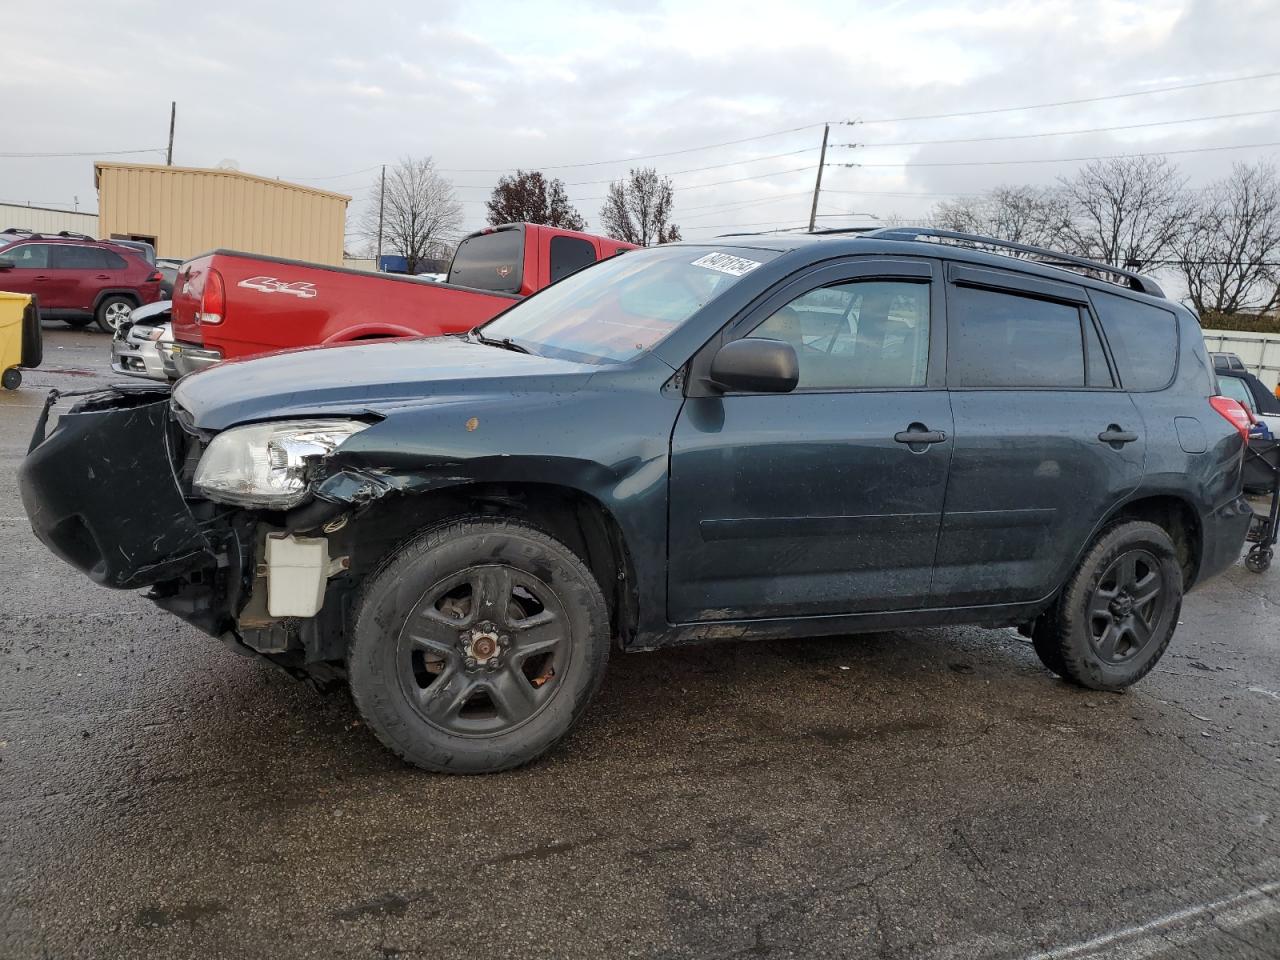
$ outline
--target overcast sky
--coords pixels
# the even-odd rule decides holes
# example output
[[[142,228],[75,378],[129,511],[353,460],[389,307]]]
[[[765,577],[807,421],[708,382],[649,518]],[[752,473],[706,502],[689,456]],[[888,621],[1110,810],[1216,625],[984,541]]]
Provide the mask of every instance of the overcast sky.
[[[765,230],[806,223],[824,121],[863,120],[830,128],[832,145],[827,160],[864,166],[826,169],[820,211],[827,225],[870,224],[863,214],[921,220],[938,198],[1004,183],[1049,182],[1078,163],[991,163],[1280,142],[1280,76],[1052,108],[897,122],[873,121],[1098,97],[1280,71],[1280,5],[1274,0],[1108,2],[858,3],[570,3],[348,2],[338,9],[314,2],[43,2],[4,6],[4,94],[0,101],[0,153],[86,153],[81,157],[0,158],[0,200],[96,210],[93,158],[163,162],[162,151],[108,157],[106,152],[163,148],[170,100],[179,102],[174,163],[208,167],[232,159],[240,169],[350,194],[354,214],[369,198],[378,163],[429,154],[456,184],[469,229],[483,224],[483,200],[501,171],[537,167],[564,179],[580,213],[597,226],[605,182],[626,172],[629,157],[688,151],[637,162],[670,174],[676,189],[675,218],[689,239],[737,228]],[[1173,157],[1196,185],[1225,173],[1233,162],[1280,156],[1280,147],[1187,153]],[[1061,136],[964,143],[890,144],[1106,128],[1207,117],[1218,119]],[[719,142],[758,137],[736,145],[690,150]]]

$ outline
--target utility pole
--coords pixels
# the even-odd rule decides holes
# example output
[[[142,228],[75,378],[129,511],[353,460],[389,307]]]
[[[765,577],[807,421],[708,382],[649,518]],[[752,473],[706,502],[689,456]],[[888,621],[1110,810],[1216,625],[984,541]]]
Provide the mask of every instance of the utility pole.
[[[808,231],[812,232],[815,228],[818,204],[829,134],[829,124],[825,124],[817,172]]]
[[[382,243],[383,237],[385,190],[385,163],[381,168],[380,185],[379,214],[375,266],[376,272],[381,270]]]
[[[176,101],[171,101],[171,109],[168,144],[166,162],[166,166],[172,166],[173,154],[173,145],[176,114]]]

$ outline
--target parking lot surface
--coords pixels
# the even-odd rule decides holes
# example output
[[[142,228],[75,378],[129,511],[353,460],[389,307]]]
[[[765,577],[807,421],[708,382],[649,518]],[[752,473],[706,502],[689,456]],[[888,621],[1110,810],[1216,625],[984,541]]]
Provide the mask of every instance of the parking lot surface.
[[[236,654],[132,594],[101,589],[51,556],[29,533],[14,479],[47,388],[74,390],[111,382],[106,336],[47,328],[45,363],[0,405],[0,957],[879,957],[887,958],[1280,957],[1280,569],[1258,577],[1238,566],[1187,598],[1173,646],[1150,676],[1122,696],[1077,690],[1050,675],[1013,630],[937,629],[817,640],[723,645],[614,657],[602,693],[568,738],[541,761],[514,773],[478,778],[437,777],[408,768],[380,748],[342,692],[326,696]]]

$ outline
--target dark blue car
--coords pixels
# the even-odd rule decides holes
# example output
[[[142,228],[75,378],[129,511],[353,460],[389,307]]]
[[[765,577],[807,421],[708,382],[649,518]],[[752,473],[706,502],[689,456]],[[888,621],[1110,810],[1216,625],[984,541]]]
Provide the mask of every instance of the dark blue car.
[[[170,396],[159,388],[119,389],[80,401],[45,440],[39,430],[19,483],[34,530],[54,552],[104,585],[149,589],[155,603],[243,651],[313,679],[346,679],[369,725],[387,746],[422,768],[458,772],[498,771],[533,759],[565,733],[598,689],[611,648],[642,650],[691,641],[832,634],[953,623],[1020,626],[1050,670],[1085,687],[1114,691],[1137,681],[1158,661],[1174,634],[1183,593],[1237,559],[1251,514],[1240,492],[1247,417],[1237,403],[1219,396],[1196,318],[1140,275],[1044,251],[935,231],[897,230],[860,235],[738,237],[629,252],[570,276],[466,335],[313,349],[224,364],[180,381]]]

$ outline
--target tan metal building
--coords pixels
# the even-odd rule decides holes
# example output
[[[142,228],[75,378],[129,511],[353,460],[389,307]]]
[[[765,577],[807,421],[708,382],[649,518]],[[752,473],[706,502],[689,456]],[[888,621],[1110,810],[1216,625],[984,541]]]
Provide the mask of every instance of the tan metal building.
[[[98,219],[96,214],[19,204],[0,203],[0,230],[11,228],[25,229],[43,233],[56,233],[63,231],[82,233],[92,237],[98,237]]]
[[[102,237],[143,240],[154,244],[158,256],[185,259],[219,247],[341,266],[348,196],[228,169],[210,169],[95,162],[95,183],[99,197],[99,228]]]

